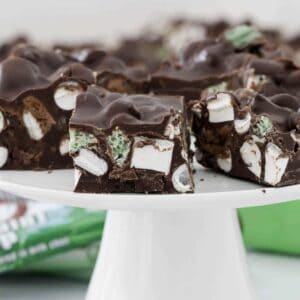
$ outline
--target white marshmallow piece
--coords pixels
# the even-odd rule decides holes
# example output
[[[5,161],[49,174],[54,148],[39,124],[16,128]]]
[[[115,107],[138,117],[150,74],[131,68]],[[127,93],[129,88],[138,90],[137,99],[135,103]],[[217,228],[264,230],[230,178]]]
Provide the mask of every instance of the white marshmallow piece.
[[[190,135],[190,143],[189,148],[194,154],[197,150],[197,149],[195,145],[196,139],[195,135],[191,132]]]
[[[297,134],[295,130],[294,129],[291,133],[291,136],[294,141],[299,144],[300,144],[300,135],[298,132]]]
[[[82,88],[77,82],[69,81],[67,82],[61,83],[56,90],[54,94],[54,99],[57,106],[61,109],[67,111],[72,110],[75,108],[77,96],[82,92]]]
[[[82,171],[79,169],[75,168],[74,171],[74,188],[76,188],[76,186],[77,186],[82,174]]]
[[[39,123],[33,115],[28,111],[24,111],[23,116],[23,121],[29,135],[32,139],[37,141],[42,139],[44,136],[44,134],[41,128]]]
[[[175,170],[172,176],[172,181],[173,185],[176,190],[177,191],[183,193],[188,192],[193,190],[193,186],[192,181],[188,168],[186,164],[182,164]]]
[[[65,138],[61,140],[59,147],[59,151],[62,156],[64,156],[69,153],[69,146],[70,140],[67,138]]]
[[[80,149],[79,153],[74,159],[74,164],[78,166],[90,173],[96,176],[100,176],[104,175],[107,171],[108,170],[108,166],[107,162],[103,159],[99,157],[93,152],[87,149]]]
[[[225,93],[218,93],[216,97],[216,99],[213,99],[208,102],[207,107],[209,114],[209,122],[214,123],[219,123],[223,122],[232,121],[234,120],[234,111],[232,103],[232,99],[230,95]]]
[[[232,167],[232,156],[230,151],[228,151],[228,153],[227,157],[223,158],[225,157],[218,157],[217,159],[217,163],[220,169],[227,173],[231,171]]]
[[[144,137],[135,137],[134,140],[132,156],[131,161],[131,167],[139,169],[143,169],[152,170],[164,173],[169,175],[173,152],[174,144],[172,141],[160,139],[151,139]],[[151,141],[151,144],[147,143],[144,145],[141,143]]]
[[[244,142],[240,150],[241,157],[248,168],[256,177],[260,178],[261,174],[261,153],[259,148],[256,143],[252,140],[247,140],[249,141]]]
[[[164,135],[168,137],[172,140],[175,138],[173,137],[180,135],[180,122],[176,122],[176,118],[177,119],[181,118],[178,116],[171,116],[169,122],[167,125],[165,129]],[[176,124],[177,123],[179,124]]]
[[[248,112],[245,117],[246,118],[240,119],[236,119],[234,122],[235,131],[239,134],[243,134],[247,132],[248,132],[249,129],[251,124],[251,114]]]
[[[5,164],[7,162],[8,156],[8,149],[6,147],[2,146],[0,146],[0,168],[2,168]]]
[[[0,110],[0,133],[4,130],[5,126],[5,119],[3,114]]]
[[[279,183],[286,169],[289,160],[288,156],[283,156],[283,153],[281,149],[276,145],[270,142],[269,142],[266,147],[265,156],[265,174],[264,178],[265,182],[266,182],[273,186]]]

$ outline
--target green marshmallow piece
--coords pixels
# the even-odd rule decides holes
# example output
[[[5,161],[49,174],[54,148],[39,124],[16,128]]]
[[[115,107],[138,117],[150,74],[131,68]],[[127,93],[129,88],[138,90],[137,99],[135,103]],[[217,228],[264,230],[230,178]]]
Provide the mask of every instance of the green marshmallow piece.
[[[126,135],[120,130],[114,130],[110,136],[108,138],[108,143],[111,149],[111,152],[114,160],[118,166],[122,167],[127,158],[130,151],[130,145],[131,145],[130,141]]]
[[[246,25],[242,25],[235,27],[225,32],[225,39],[232,43],[236,48],[242,48],[246,47],[255,41],[262,38],[262,33],[260,32],[254,27]]]
[[[259,136],[262,137],[263,137],[271,131],[272,131],[273,127],[272,121],[267,117],[265,116],[261,116],[259,122],[255,125],[254,129],[254,133]]]
[[[87,148],[88,146],[92,144],[97,143],[97,141],[94,135],[88,133],[84,133],[84,132],[72,129],[69,131],[70,137],[70,145],[69,147],[70,153],[74,153],[78,151],[83,148]]]

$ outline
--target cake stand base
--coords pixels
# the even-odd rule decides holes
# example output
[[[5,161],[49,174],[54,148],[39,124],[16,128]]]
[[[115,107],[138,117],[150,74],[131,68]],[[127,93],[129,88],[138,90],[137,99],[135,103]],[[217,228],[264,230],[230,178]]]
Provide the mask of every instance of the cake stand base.
[[[244,252],[236,211],[232,209],[209,208],[194,212],[158,212],[154,211],[146,212],[109,211],[103,240],[99,256],[89,288],[86,300],[227,300],[251,300],[255,299],[249,284]]]

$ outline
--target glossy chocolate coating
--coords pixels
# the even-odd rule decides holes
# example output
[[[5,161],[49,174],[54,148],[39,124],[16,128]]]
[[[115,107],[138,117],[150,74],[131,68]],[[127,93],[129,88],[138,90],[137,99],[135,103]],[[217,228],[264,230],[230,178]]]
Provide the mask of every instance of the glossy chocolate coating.
[[[165,124],[166,120],[171,116],[173,110],[183,110],[184,108],[182,101],[182,97],[141,95],[130,95],[115,93],[110,93],[104,89],[96,86],[89,86],[86,92],[80,95],[77,100],[77,106],[70,122],[73,125],[82,125],[100,128],[104,130],[108,130],[117,126],[126,126],[127,130],[139,130],[138,126],[142,126],[146,130],[156,130]]]

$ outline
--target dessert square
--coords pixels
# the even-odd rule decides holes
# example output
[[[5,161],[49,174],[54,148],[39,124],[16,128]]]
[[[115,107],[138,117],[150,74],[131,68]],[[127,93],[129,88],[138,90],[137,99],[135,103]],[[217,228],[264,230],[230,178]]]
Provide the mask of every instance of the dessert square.
[[[70,121],[70,154],[73,159],[75,170],[75,192],[107,193],[120,192],[145,193],[176,193],[193,191],[193,181],[187,153],[188,138],[186,124],[186,113],[182,96],[129,95],[110,92],[92,84],[85,92],[78,96],[76,107]]]
[[[224,34],[217,39],[204,39],[186,45],[185,49],[176,62],[168,62],[162,65],[160,69],[152,75],[150,87],[154,93],[161,94],[184,95],[187,101],[198,99],[202,96],[218,90],[230,90],[242,87],[243,83],[240,76],[251,59],[258,57],[263,57],[270,54],[265,49],[265,40],[260,32],[255,27],[243,25],[225,31]]]
[[[96,84],[112,92],[125,93],[131,94],[144,93],[149,93],[149,74],[146,69],[140,66],[129,66],[121,59],[107,53],[96,47],[80,47],[79,46],[72,48],[56,47],[56,51],[61,54],[67,59],[81,64],[93,71]]]
[[[44,51],[28,45],[22,45],[14,49],[10,55],[0,63],[0,169],[31,170],[68,168],[72,167],[72,161],[68,154],[69,143],[68,128],[68,122],[75,104],[77,95],[84,90],[88,84],[93,82],[93,75],[91,71],[82,65],[68,62],[61,56],[51,51]]]
[[[219,170],[229,175],[253,181],[270,186],[282,186],[300,183],[300,161],[299,138],[300,120],[299,115],[300,99],[288,94],[279,94],[269,97],[254,92],[248,89],[242,89],[234,92],[219,92],[201,100],[195,101],[192,107],[193,115],[193,131],[195,135],[197,151],[196,156],[198,161],[205,166]]]

